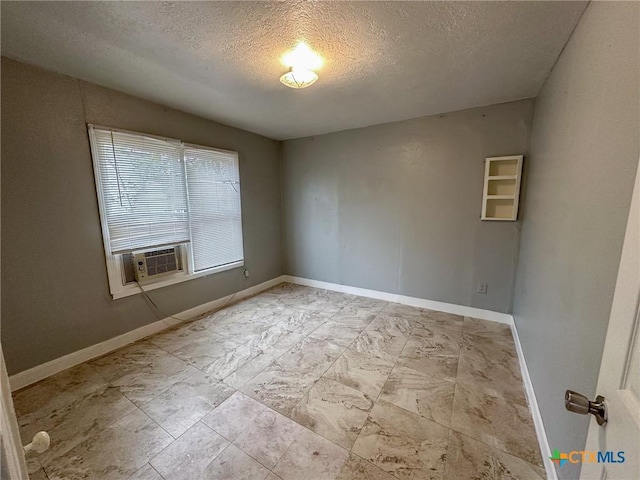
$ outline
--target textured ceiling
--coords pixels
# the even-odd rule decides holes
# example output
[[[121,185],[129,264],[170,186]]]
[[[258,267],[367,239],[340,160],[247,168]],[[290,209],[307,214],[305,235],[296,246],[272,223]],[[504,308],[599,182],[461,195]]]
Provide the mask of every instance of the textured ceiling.
[[[581,2],[317,2],[299,1],[275,2],[1,2],[2,54],[16,59],[278,139],[294,138],[536,96],[587,4]],[[305,90],[290,90],[277,81],[285,69],[279,61],[283,53],[302,39],[325,58],[317,84]]]

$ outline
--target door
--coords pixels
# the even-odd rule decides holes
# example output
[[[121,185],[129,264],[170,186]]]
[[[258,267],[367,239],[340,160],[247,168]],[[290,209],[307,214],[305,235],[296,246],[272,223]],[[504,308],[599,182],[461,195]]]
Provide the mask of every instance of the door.
[[[0,477],[4,480],[28,480],[27,469],[17,423],[13,407],[10,388],[1,347],[0,348],[0,387],[1,391],[0,412],[0,435],[1,439],[0,456]]]
[[[640,165],[637,174],[611,312],[597,387],[597,394],[604,396],[607,407],[608,422],[603,426],[599,426],[594,418],[591,419],[585,452],[602,452],[593,456],[586,455],[582,461],[581,480],[631,480],[640,479],[640,334],[639,330],[640,315]]]

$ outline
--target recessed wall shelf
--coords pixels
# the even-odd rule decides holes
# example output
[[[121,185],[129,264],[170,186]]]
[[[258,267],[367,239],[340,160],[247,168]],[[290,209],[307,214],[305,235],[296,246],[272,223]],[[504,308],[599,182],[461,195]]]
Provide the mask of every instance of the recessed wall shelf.
[[[489,175],[488,180],[513,180],[517,179],[517,175],[499,175],[497,176],[490,176]]]
[[[481,220],[513,221],[517,219],[521,179],[523,155],[491,157],[485,159],[485,176]]]

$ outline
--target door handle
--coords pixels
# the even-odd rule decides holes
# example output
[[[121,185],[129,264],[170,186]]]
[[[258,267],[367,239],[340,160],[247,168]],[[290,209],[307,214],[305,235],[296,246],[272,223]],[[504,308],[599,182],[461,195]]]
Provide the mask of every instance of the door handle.
[[[569,411],[580,414],[585,415],[590,413],[595,416],[597,423],[601,426],[607,424],[607,410],[604,396],[598,395],[594,401],[589,401],[587,397],[582,394],[570,390],[566,390],[565,395],[565,408]]]

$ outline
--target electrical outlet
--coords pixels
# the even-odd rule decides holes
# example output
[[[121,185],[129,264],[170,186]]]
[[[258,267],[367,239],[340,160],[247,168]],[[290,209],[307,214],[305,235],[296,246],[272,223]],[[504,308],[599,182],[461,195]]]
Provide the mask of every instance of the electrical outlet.
[[[250,274],[248,269],[244,269],[243,272],[243,274],[245,278],[249,278]]]
[[[479,283],[477,287],[477,293],[480,294],[487,294],[488,286],[488,284],[484,283]]]

